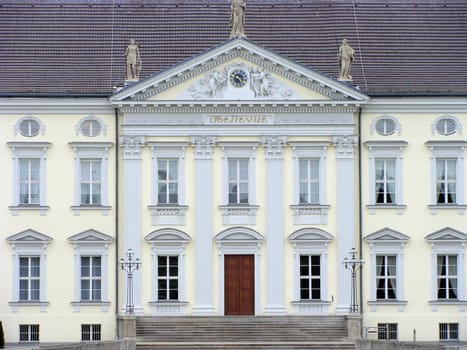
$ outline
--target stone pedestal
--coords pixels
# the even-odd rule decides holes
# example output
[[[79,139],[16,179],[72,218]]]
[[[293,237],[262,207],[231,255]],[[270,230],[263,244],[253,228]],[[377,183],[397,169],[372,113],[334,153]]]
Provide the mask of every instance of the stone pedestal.
[[[362,337],[361,336],[361,317],[359,314],[355,315],[350,314],[346,316],[346,322],[348,334],[348,338],[350,339],[354,339]]]
[[[119,316],[118,318],[119,338],[122,339],[135,339],[136,337],[136,316]]]

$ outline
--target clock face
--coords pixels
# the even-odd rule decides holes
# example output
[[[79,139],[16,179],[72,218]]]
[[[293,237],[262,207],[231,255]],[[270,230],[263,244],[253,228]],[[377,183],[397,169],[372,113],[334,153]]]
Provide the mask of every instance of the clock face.
[[[246,85],[248,78],[248,76],[246,72],[240,69],[234,69],[230,74],[230,80],[231,84],[235,87],[240,88]]]

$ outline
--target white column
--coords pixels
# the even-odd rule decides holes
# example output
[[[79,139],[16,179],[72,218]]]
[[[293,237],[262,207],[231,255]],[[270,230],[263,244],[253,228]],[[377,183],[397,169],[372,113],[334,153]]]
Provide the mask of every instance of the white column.
[[[213,204],[213,191],[212,184],[213,170],[212,149],[215,143],[215,137],[194,137],[192,141],[194,147],[195,169],[195,199],[194,203],[195,223],[194,241],[195,245],[195,301],[193,310],[193,314],[204,315],[214,314],[213,297],[213,230],[212,226]]]
[[[332,141],[336,148],[336,174],[337,180],[336,184],[337,200],[336,206],[337,218],[337,259],[338,287],[336,313],[343,314],[349,313],[351,298],[351,272],[345,268],[342,262],[349,254],[350,250],[355,246],[357,241],[355,235],[356,200],[355,165],[355,148],[358,138],[355,136],[344,136],[342,137],[334,137]]]
[[[286,313],[285,304],[285,287],[284,264],[284,213],[283,206],[284,200],[283,185],[283,146],[286,141],[286,137],[264,137],[262,143],[265,148],[266,198],[266,301],[266,305],[264,313],[270,315],[282,315]]]
[[[138,258],[142,259],[141,253],[142,245],[142,225],[141,180],[142,176],[141,163],[141,153],[144,142],[144,137],[140,136],[122,136],[120,140],[120,144],[123,148],[123,179],[124,179],[122,200],[123,204],[123,250],[120,257],[126,259],[126,253],[128,249],[132,249],[134,254],[134,259]],[[136,314],[142,314],[143,310],[142,306],[141,271],[136,271],[133,275],[133,297],[134,309]],[[127,298],[127,278],[126,273],[122,271],[122,276],[124,283],[122,310],[124,311]],[[142,261],[143,265],[146,262]]]

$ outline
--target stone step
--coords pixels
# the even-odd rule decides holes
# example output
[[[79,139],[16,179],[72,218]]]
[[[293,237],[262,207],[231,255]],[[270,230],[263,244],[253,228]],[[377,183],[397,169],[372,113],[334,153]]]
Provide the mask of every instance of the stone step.
[[[138,342],[135,350],[164,349],[173,350],[177,349],[206,350],[216,349],[220,350],[224,349],[228,350],[241,349],[249,349],[288,350],[340,350],[355,350],[355,345],[350,342],[317,342],[313,343],[305,342],[238,342],[234,343],[228,342],[215,342],[211,343],[191,342],[168,343],[166,342]]]

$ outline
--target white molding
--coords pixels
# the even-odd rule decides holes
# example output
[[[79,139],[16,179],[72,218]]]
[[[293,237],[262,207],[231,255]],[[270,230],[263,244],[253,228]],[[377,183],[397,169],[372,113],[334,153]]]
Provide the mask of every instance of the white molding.
[[[90,138],[102,136],[107,136],[107,125],[99,118],[91,114],[79,120],[79,121],[75,126],[75,132],[77,136],[81,135],[87,137],[92,137]],[[82,134],[81,129],[82,124],[88,120],[92,120],[97,122],[100,124],[101,130],[101,134],[94,136],[87,136]]]
[[[39,125],[39,133],[37,134],[44,135],[45,135],[46,128],[42,121],[39,118],[29,114],[19,119],[15,124],[14,129],[13,127],[14,135],[16,136],[21,134],[20,130],[20,126],[23,121],[31,119],[32,120],[36,121]],[[22,136],[27,138],[31,137],[35,137],[34,136],[30,136],[22,135]]]
[[[261,315],[261,248],[264,238],[261,234],[251,229],[244,227],[234,227],[225,230],[216,235],[214,239],[217,244],[218,250],[218,298],[219,302],[218,311],[218,315],[224,315],[225,311],[224,287],[224,272],[225,274],[224,259],[224,255],[254,255],[254,280],[255,302],[255,315]]]
[[[386,135],[380,135],[383,136],[388,136],[392,135],[396,133],[399,135],[401,134],[401,125],[397,118],[394,117],[390,115],[385,114],[378,117],[373,120],[370,126],[370,134],[373,135],[376,133],[380,134],[376,131],[376,126],[377,122],[383,119],[388,119],[394,122],[395,126],[395,128],[394,133]]]
[[[435,119],[433,123],[431,125],[431,131],[432,135],[436,135],[437,133],[437,125],[440,120],[445,119],[450,119],[454,121],[455,125],[455,132],[449,135],[440,134],[440,135],[445,136],[450,136],[455,134],[458,133],[459,135],[462,134],[462,129],[463,129],[462,125],[459,120],[459,119],[453,116],[448,114],[444,114]]]

